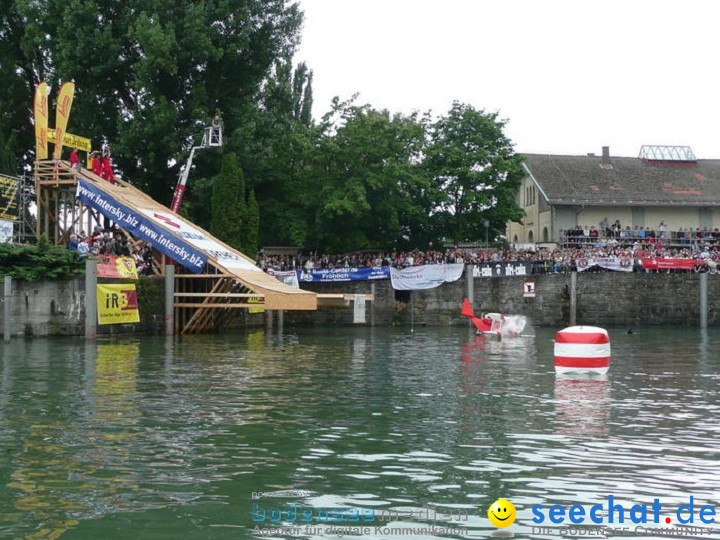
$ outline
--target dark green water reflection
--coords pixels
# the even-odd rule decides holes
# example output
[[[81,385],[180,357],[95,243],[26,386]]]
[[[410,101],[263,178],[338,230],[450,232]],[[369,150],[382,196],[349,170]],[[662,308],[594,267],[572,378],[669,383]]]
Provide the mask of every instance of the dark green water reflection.
[[[607,380],[557,378],[552,367],[552,331],[541,331],[535,339],[489,342],[458,329],[350,329],[299,330],[269,337],[263,331],[229,337],[133,338],[89,344],[71,339],[16,341],[2,348],[0,387],[0,538],[92,539],[105,538],[171,539],[250,538],[253,528],[251,502],[267,507],[295,504],[311,507],[348,506],[377,509],[420,509],[431,503],[440,511],[468,516],[455,523],[484,538],[493,529],[485,517],[488,506],[500,496],[511,500],[519,510],[515,533],[528,537],[532,505],[603,503],[609,493],[629,504],[650,504],[655,496],[671,507],[686,503],[692,494],[698,504],[720,505],[717,496],[720,474],[718,385],[720,361],[719,333],[693,330],[643,330],[633,336],[612,329],[613,363]],[[251,493],[294,489],[303,494],[251,500]]]

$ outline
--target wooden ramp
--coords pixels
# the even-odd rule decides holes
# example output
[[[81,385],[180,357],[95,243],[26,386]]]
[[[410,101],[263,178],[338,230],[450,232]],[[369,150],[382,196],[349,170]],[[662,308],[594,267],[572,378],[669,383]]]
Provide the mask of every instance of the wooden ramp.
[[[67,240],[71,231],[78,221],[83,226],[84,215],[94,216],[96,223],[102,216],[137,238],[149,243],[159,252],[178,263],[176,271],[176,311],[179,331],[186,333],[209,331],[228,319],[236,309],[250,307],[283,310],[317,310],[317,294],[288,286],[256,267],[255,262],[154,200],[140,190],[121,180],[113,185],[86,169],[72,170],[66,162],[43,161],[36,164],[36,187],[39,207],[47,214],[43,222],[46,228],[54,231],[54,241],[60,243]],[[73,201],[72,215],[61,217],[57,200],[65,201],[64,209],[67,215],[68,189],[75,189],[77,199]],[[53,191],[66,194],[51,197]]]

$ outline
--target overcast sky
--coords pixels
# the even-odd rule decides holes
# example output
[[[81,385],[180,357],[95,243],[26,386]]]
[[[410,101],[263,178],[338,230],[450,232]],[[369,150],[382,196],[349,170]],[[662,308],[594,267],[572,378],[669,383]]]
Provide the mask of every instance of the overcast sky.
[[[360,102],[395,112],[428,111],[439,114],[445,113],[456,99],[509,119],[507,132],[520,152],[567,154],[599,153],[606,144],[614,155],[637,156],[642,144],[689,145],[698,158],[720,158],[720,76],[720,1],[708,0],[299,0],[305,19],[302,42],[296,61],[306,61],[314,73],[314,113],[317,118],[327,111],[333,95],[347,98],[358,91]]]

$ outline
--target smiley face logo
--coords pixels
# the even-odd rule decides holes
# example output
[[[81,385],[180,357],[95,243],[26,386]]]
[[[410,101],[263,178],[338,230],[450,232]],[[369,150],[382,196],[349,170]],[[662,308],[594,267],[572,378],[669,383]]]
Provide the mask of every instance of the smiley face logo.
[[[504,528],[510,526],[515,521],[516,515],[516,510],[513,504],[508,500],[501,498],[494,502],[490,507],[488,511],[488,518],[493,525],[499,528]]]

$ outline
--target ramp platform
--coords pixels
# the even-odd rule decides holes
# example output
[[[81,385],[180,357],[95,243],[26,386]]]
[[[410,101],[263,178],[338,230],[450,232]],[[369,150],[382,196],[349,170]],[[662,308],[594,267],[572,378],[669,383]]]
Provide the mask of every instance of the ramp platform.
[[[43,231],[56,243],[68,242],[70,233],[82,227],[91,232],[93,223],[101,224],[101,218],[107,219],[137,239],[147,242],[165,259],[176,262],[176,297],[183,299],[175,304],[181,333],[203,332],[215,327],[230,316],[233,309],[250,307],[283,310],[317,310],[317,294],[288,286],[260,270],[251,259],[170,210],[127,182],[118,180],[114,185],[86,169],[72,170],[67,162],[39,161],[36,165],[36,193],[39,211],[38,232]]]

